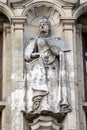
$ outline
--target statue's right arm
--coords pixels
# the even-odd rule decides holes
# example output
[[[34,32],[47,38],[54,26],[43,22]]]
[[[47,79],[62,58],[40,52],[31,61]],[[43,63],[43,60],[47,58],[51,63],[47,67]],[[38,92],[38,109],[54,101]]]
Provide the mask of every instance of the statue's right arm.
[[[31,44],[28,44],[25,50],[25,54],[24,55],[25,61],[29,62],[30,61],[32,60],[32,54],[34,50],[35,46],[35,40],[33,40],[29,43]]]

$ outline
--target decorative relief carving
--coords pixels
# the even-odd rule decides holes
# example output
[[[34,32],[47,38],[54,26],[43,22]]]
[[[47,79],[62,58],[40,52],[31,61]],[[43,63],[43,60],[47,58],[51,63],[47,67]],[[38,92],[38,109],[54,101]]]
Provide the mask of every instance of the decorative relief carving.
[[[49,17],[51,24],[52,27],[60,24],[60,16],[59,12],[52,7],[40,6],[42,7],[36,7],[30,10],[26,13],[27,19],[27,25],[29,26],[38,27],[38,21],[42,16],[46,16]]]
[[[80,0],[62,0],[62,1],[74,4],[75,4]],[[29,0],[8,0],[12,3],[23,2],[24,1],[25,3]],[[31,3],[31,0],[30,1]],[[61,0],[59,0],[59,1],[60,1]]]
[[[33,39],[37,36],[39,35],[38,23],[39,19],[41,19],[42,16],[46,16],[49,17],[51,24],[52,32],[52,34],[55,29],[56,31],[54,32],[57,32],[56,28],[59,30],[61,30],[60,26],[61,24],[60,20],[61,14],[55,9],[53,8],[55,7],[50,7],[53,5],[48,5],[46,8],[46,5],[40,6],[42,5],[37,5],[39,6],[36,6],[31,9],[27,10],[27,13],[26,11],[25,15],[27,18],[27,22],[24,29],[25,29],[24,34],[24,42],[26,47],[26,43],[27,44],[29,40]]]
[[[39,36],[31,41],[31,42],[27,47],[25,51],[26,70],[27,78],[26,80],[27,84],[27,91],[26,95],[27,99],[27,112],[28,113],[24,112],[25,117],[29,120],[33,120],[36,117],[42,114],[43,115],[49,115],[55,118],[60,122],[61,122],[64,117],[67,113],[71,111],[71,108],[69,102],[69,97],[68,93],[69,89],[68,75],[67,66],[66,55],[64,54],[68,51],[70,51],[68,44],[58,37],[52,36],[51,33],[51,24],[49,19],[46,15],[45,17],[42,17],[39,21]]]

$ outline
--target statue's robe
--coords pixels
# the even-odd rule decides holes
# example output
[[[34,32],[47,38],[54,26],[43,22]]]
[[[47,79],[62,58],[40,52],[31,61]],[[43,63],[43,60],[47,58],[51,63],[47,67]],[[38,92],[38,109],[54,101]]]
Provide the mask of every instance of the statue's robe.
[[[27,91],[28,111],[28,112],[37,113],[39,113],[43,111],[49,111],[55,113],[66,112],[70,110],[70,106],[68,98],[69,98],[68,92],[69,88],[68,78],[67,65],[66,61],[65,52],[70,51],[68,44],[59,38],[55,37],[51,36],[53,37],[43,38],[41,38],[39,37],[34,40],[32,40],[30,44],[27,47],[25,51],[25,55],[27,74],[27,87],[28,87]],[[31,55],[35,52],[36,52],[40,54],[39,58],[33,59]]]

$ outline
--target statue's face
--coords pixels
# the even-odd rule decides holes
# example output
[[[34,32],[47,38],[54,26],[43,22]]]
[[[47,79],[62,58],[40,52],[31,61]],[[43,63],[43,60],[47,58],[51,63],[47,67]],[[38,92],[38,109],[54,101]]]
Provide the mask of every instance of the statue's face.
[[[40,19],[39,26],[40,34],[44,34],[42,35],[47,34],[47,36],[50,32],[50,26],[48,22],[47,23],[47,19],[42,19],[41,21]]]

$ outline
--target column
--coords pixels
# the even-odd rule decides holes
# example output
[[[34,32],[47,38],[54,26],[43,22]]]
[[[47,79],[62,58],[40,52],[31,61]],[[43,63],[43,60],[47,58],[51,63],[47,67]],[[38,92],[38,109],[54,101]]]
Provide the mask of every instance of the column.
[[[23,52],[24,54],[23,45],[23,40],[24,38],[23,33],[24,27],[25,17],[16,17],[14,18],[13,16],[12,20],[11,33],[11,56],[12,54],[11,63],[12,65],[11,70],[11,119],[12,117],[11,124],[11,130],[23,130],[23,116],[21,112],[21,110],[24,110],[25,108],[24,100],[25,92],[25,86],[24,82],[25,84],[24,77],[24,61]]]
[[[75,68],[76,64],[75,66],[76,54],[75,40],[74,35],[75,37],[74,27],[75,19],[70,17],[66,17],[65,19],[65,17],[60,20],[62,20],[63,28],[65,39],[65,41],[69,44],[70,48],[70,52],[66,52],[66,57],[68,65],[67,68],[68,68],[69,76],[70,92],[70,96],[69,94],[70,100],[72,111],[69,113],[68,114],[66,118],[65,123],[63,123],[67,126],[65,128],[68,130],[75,130],[77,129],[76,122],[76,117],[77,119],[76,114],[77,110],[76,109],[76,86],[77,88],[76,84],[76,80],[77,76],[76,78]]]
[[[2,89],[3,94],[1,95],[3,95],[3,99],[6,103],[6,106],[4,110],[3,108],[2,115],[2,129],[8,129],[10,130],[11,126],[10,128],[11,124],[11,120],[10,115],[11,117],[10,109],[11,111],[10,102],[11,104],[10,100],[10,96],[11,82],[11,29],[10,24],[4,23],[3,30],[3,62],[2,67],[3,65],[2,69],[3,67],[3,81],[2,85],[3,91]]]
[[[86,129],[85,119],[86,121],[85,116],[85,112],[84,112],[82,104],[83,104],[83,101],[85,101],[85,96],[84,81],[84,72],[83,67],[84,69],[83,64],[83,53],[82,49],[83,51],[82,47],[82,43],[83,45],[82,40],[82,29],[84,29],[82,25],[81,24],[77,24],[76,27],[76,44],[77,58],[76,56],[77,64],[77,76],[78,90],[78,103],[79,101],[78,108],[78,121],[79,127],[78,125],[79,128],[77,129]],[[85,30],[87,27],[87,26],[85,26]]]

